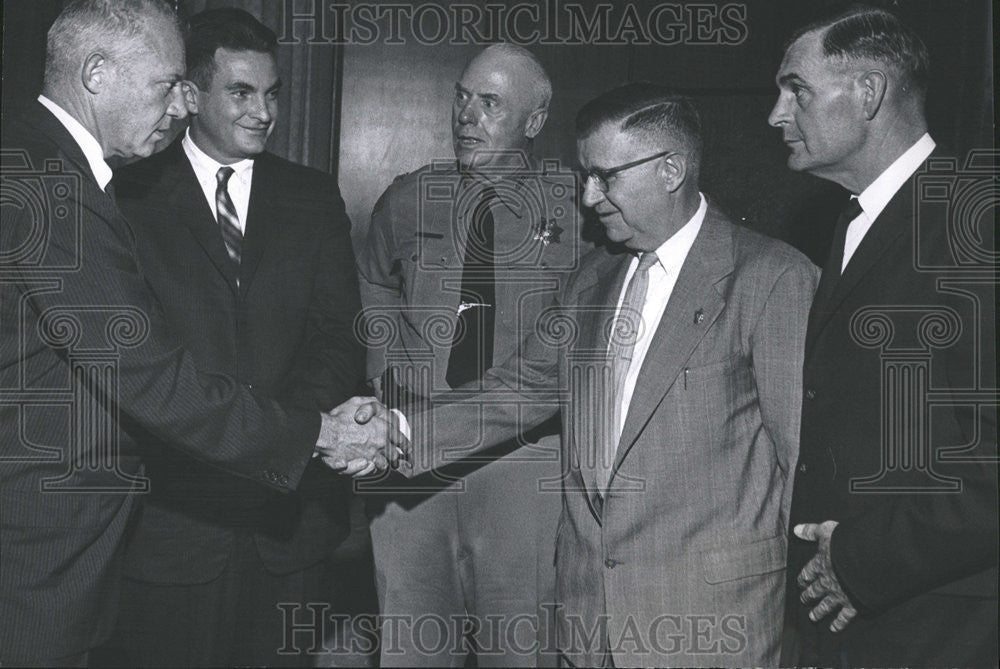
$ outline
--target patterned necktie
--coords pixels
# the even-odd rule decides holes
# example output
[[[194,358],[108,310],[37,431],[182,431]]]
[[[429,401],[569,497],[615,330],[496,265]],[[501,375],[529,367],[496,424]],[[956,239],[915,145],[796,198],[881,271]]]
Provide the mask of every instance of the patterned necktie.
[[[239,226],[239,220],[228,192],[227,185],[230,178],[234,173],[233,167],[223,166],[217,171],[217,188],[216,195],[217,217],[226,249],[230,258],[238,265],[240,264],[243,235]]]
[[[608,352],[608,360],[614,379],[613,393],[610,398],[611,404],[608,418],[605,422],[606,434],[595,472],[595,488],[601,496],[605,493],[610,480],[620,436],[621,412],[622,399],[624,395],[626,378],[631,366],[633,353],[642,324],[641,319],[649,283],[649,270],[659,259],[654,251],[640,254],[638,267],[631,278],[614,324]]]
[[[496,308],[494,253],[494,220],[491,207],[498,195],[492,188],[486,188],[472,212],[464,258],[461,287],[461,303],[459,307],[458,320],[446,371],[446,381],[453,388],[481,378],[493,363],[494,328]]]

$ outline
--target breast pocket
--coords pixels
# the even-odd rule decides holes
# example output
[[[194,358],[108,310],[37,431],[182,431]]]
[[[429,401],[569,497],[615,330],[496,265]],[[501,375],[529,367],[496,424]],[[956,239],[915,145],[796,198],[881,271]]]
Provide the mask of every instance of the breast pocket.
[[[757,399],[752,369],[748,358],[737,355],[715,362],[686,368],[683,373],[685,377],[682,381],[687,402],[698,424],[697,432],[707,437],[711,443],[717,446],[748,442],[748,432],[753,429],[755,421],[754,416],[757,411]]]

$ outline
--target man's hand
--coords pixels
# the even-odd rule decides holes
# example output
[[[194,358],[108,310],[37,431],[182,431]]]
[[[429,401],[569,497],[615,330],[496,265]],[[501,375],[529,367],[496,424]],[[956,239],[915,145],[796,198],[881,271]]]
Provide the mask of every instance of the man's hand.
[[[833,532],[839,522],[830,520],[820,524],[801,524],[794,527],[794,532],[799,538],[809,541],[818,541],[817,554],[807,563],[798,576],[797,583],[803,589],[800,599],[803,604],[813,601],[820,600],[809,614],[810,621],[817,622],[829,614],[836,612],[836,617],[830,626],[832,632],[841,632],[858,613],[840,585],[832,566],[830,555],[830,543]]]
[[[405,443],[405,438],[400,434],[394,418],[375,398],[354,397],[327,414],[322,415],[322,424],[316,450],[327,466],[353,476],[360,476],[398,464],[399,451],[398,445]],[[362,414],[366,419],[363,423],[356,420],[355,416],[363,406]]]

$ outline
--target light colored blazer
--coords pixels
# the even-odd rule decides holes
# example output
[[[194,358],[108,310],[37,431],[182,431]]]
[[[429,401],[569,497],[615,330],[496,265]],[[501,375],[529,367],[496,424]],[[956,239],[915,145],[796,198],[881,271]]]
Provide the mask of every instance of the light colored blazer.
[[[560,650],[571,664],[599,666],[608,647],[617,666],[777,665],[782,627],[788,509],[798,446],[805,323],[819,272],[805,257],[784,244],[731,224],[712,206],[684,264],[640,372],[624,427],[607,496],[602,501],[595,496],[589,471],[604,418],[609,376],[603,368],[611,319],[630,259],[601,249],[589,254],[518,357],[489,372],[489,393],[466,398],[414,418],[415,472],[470,452],[458,450],[478,424],[483,447],[548,416],[556,403],[562,407],[563,475],[559,481],[539,481],[540,488],[563,491],[563,509],[557,533],[557,608]]]

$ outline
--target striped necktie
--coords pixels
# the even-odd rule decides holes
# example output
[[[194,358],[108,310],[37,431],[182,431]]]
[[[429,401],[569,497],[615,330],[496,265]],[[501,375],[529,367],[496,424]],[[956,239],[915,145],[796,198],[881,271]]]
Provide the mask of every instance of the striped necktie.
[[[240,264],[243,235],[239,225],[239,220],[228,192],[227,185],[230,178],[234,173],[233,167],[223,166],[217,172],[217,185],[216,198],[217,218],[228,255],[238,265]]]

